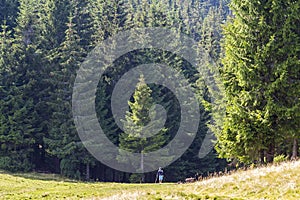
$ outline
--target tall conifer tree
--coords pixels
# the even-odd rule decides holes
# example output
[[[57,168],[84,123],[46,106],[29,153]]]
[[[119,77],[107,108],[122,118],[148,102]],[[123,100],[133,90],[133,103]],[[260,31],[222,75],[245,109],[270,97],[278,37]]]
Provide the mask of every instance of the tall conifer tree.
[[[223,132],[218,134],[218,151],[222,157],[233,158],[237,158],[242,161],[251,161],[256,160],[272,162],[281,141],[287,137],[288,132],[293,133],[295,138],[299,139],[299,131],[296,124],[299,124],[299,86],[299,29],[295,28],[295,24],[299,24],[299,5],[299,1],[291,0],[285,1],[281,0],[267,1],[241,1],[233,0],[231,6],[234,16],[230,23],[228,23],[225,29],[225,41],[224,45],[225,55],[223,62],[224,67],[222,74],[227,100],[226,111],[227,115],[225,120]]]
[[[140,164],[140,170],[143,171],[144,167],[143,154],[160,149],[164,145],[168,139],[168,136],[164,133],[166,133],[166,129],[164,128],[157,133],[151,133],[151,127],[144,129],[151,121],[151,119],[155,119],[156,113],[150,108],[155,104],[151,96],[152,91],[146,84],[143,76],[141,76],[139,82],[135,91],[133,95],[133,102],[129,102],[130,111],[128,111],[126,115],[126,119],[123,121],[125,133],[122,133],[120,137],[120,148],[131,152],[140,153],[141,157],[140,163],[132,163],[135,164]],[[162,157],[157,159],[163,159]],[[130,159],[130,156],[127,157]]]

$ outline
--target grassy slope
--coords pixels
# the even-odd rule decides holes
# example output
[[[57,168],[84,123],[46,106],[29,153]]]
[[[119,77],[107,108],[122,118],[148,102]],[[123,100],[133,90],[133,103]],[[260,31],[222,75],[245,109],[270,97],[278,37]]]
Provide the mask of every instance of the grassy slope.
[[[260,168],[248,171],[244,171],[238,172],[232,175],[211,179],[191,184],[176,184],[172,183],[156,184],[128,184],[106,183],[81,183],[65,180],[55,175],[35,174],[14,174],[0,173],[0,199],[93,199],[172,199],[263,199],[300,199],[300,161],[297,162],[280,164],[280,166],[272,166],[265,168]]]

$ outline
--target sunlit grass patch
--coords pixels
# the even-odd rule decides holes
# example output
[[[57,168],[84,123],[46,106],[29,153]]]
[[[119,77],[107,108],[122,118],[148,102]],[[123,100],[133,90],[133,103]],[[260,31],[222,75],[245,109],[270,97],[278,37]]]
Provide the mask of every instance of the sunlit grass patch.
[[[270,199],[268,200],[279,199],[286,200],[293,199],[297,200],[300,199],[300,162],[295,162],[283,163],[277,166],[262,167],[246,171],[239,171],[231,175],[226,175],[221,177],[217,177],[191,184],[178,184],[174,183],[152,184],[133,184],[111,183],[93,183],[77,182],[52,174],[27,173],[23,174],[9,174],[0,170],[0,199],[86,199],[127,200],[145,200],[152,199],[156,200],[161,199],[182,200],[191,199],[214,199],[227,200]]]

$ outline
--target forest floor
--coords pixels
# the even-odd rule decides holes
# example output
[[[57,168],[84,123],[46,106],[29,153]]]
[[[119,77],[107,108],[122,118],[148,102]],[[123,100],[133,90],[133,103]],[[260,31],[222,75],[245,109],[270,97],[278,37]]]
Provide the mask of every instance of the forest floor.
[[[100,199],[123,200],[128,199],[132,200],[136,199],[140,200],[145,199],[200,199],[255,199],[268,199],[272,200],[277,199],[287,200],[292,199],[300,199],[300,161],[284,163],[276,166],[263,167],[245,171],[238,171],[231,175],[227,175],[187,184],[166,183],[160,184],[132,184],[110,183],[87,183],[68,180],[56,175],[50,174],[26,173],[28,174],[13,174],[0,171],[0,199]]]

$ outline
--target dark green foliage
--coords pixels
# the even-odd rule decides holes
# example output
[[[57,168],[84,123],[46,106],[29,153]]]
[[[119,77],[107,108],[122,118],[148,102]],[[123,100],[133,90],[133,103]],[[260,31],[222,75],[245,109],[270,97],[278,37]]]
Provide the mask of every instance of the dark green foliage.
[[[51,84],[55,86],[53,93],[50,93],[52,98],[48,104],[51,106],[52,114],[49,125],[49,135],[45,136],[44,140],[46,144],[47,151],[50,155],[55,156],[61,160],[60,166],[62,175],[77,178],[81,176],[80,172],[78,171],[80,163],[89,164],[93,164],[94,162],[85,149],[79,138],[73,121],[71,100],[73,85],[75,78],[76,71],[84,57],[84,49],[81,47],[80,38],[75,29],[76,25],[74,22],[75,17],[71,14],[69,17],[69,21],[67,24],[68,29],[66,31],[65,36],[65,40],[57,50],[57,54],[53,56],[53,62],[56,62],[50,74],[51,78]],[[72,174],[76,171],[75,175]]]
[[[143,175],[141,174],[132,174],[131,176],[130,174],[129,181],[131,183],[139,183],[143,182]]]
[[[84,147],[77,134],[73,120],[71,100],[73,85],[76,75],[76,71],[91,49],[95,47],[98,43],[120,31],[140,27],[169,27],[183,32],[189,35],[199,42],[199,46],[205,47],[210,55],[217,61],[219,54],[220,27],[225,8],[221,7],[217,1],[161,0],[150,1],[144,0],[117,1],[91,0],[84,1],[74,0],[5,0],[0,2],[0,21],[1,25],[0,54],[0,168],[12,171],[23,171],[38,170],[59,172],[65,176],[81,179],[98,179],[104,181],[129,181],[138,180],[137,176],[124,173],[111,169],[95,160]],[[172,53],[158,50],[142,49],[130,53],[114,63],[99,83],[95,103],[99,122],[108,138],[115,144],[127,149],[135,149],[139,146],[138,152],[152,151],[169,142],[177,132],[180,120],[180,106],[172,92],[166,88],[152,84],[143,92],[150,93],[147,110],[152,103],[159,104],[164,107],[168,115],[164,130],[150,141],[138,140],[122,133],[112,117],[110,99],[114,85],[122,75],[133,67],[142,64],[159,62],[168,64],[184,74],[197,91],[198,96],[209,101],[209,95],[201,90],[206,87],[204,83],[198,80],[198,74],[188,63]],[[185,154],[169,168],[166,168],[167,179],[175,181],[196,172],[202,172],[218,170],[218,166],[221,161],[216,159],[213,152],[202,160],[198,158],[198,152],[207,130],[206,124],[210,115],[202,109],[200,127],[195,141]],[[146,119],[137,125],[147,124],[148,117],[145,113],[139,115],[139,105],[144,104],[137,101],[131,101],[131,113],[127,113],[126,126],[130,129],[130,118]],[[153,182],[154,178],[150,173],[141,177],[148,181]],[[147,35],[140,34],[140,43],[146,41]],[[132,147],[128,146],[127,140],[132,140],[134,144]],[[297,111],[290,109],[290,116],[294,115]],[[134,94],[133,99],[137,98],[140,94]],[[285,34],[293,35],[286,30]],[[287,86],[284,91],[289,91]],[[137,131],[132,129],[132,134]],[[136,115],[132,114],[136,109]]]
[[[5,21],[9,27],[10,31],[11,30],[16,26],[16,19],[18,11],[19,1],[17,0],[2,0],[0,3],[0,24],[4,24]],[[1,31],[3,29],[1,28],[0,28]]]
[[[38,38],[38,27],[34,26],[34,22],[38,18],[32,13],[34,8],[30,7],[31,2],[20,1],[20,12],[17,20],[18,24],[14,30],[14,38],[8,34],[4,37],[3,48],[4,52],[2,61],[1,72],[2,86],[6,93],[6,94],[1,105],[1,110],[3,114],[2,120],[4,121],[1,126],[3,126],[1,134],[3,151],[1,153],[15,160],[23,160],[20,162],[16,162],[14,166],[8,166],[5,168],[30,170],[34,167],[33,160],[38,160],[38,155],[37,150],[41,140],[42,125],[43,123],[39,120],[37,111],[36,109],[37,99],[35,95],[39,90],[39,82],[41,79],[37,70],[42,55],[38,53],[37,45],[40,41]],[[16,163],[20,163],[19,167]],[[4,27],[4,32],[7,31]]]
[[[125,120],[123,121],[124,127],[125,132],[120,135],[119,140],[120,140],[119,147],[124,150],[131,152],[144,154],[150,152],[160,149],[165,144],[169,137],[166,133],[167,129],[163,128],[157,133],[152,133],[153,130],[151,128],[142,129],[151,122],[151,119],[162,120],[164,119],[156,119],[156,112],[153,110],[151,110],[154,103],[151,95],[152,91],[146,84],[143,76],[141,76],[139,82],[133,95],[133,102],[129,102],[129,106],[130,110],[126,114]],[[143,156],[141,156],[140,163],[135,163],[132,161],[132,167],[134,170],[134,165],[139,165],[142,172],[144,169],[144,165]],[[132,159],[128,155],[127,159]],[[159,159],[168,159],[160,157]],[[120,160],[121,163],[125,161]],[[155,162],[153,160],[153,165]]]
[[[272,162],[277,149],[280,149],[281,144],[292,135],[298,139],[299,137],[299,114],[297,114],[299,109],[299,74],[300,70],[299,61],[299,29],[295,28],[299,22],[299,1],[285,1],[277,0],[275,1],[232,1],[231,6],[234,12],[234,17],[225,29],[225,42],[224,44],[225,56],[223,60],[224,67],[222,71],[222,76],[225,87],[227,101],[226,110],[227,115],[225,121],[224,128],[222,132],[218,134],[219,143],[218,150],[222,157],[231,158],[237,158],[242,161],[252,161],[256,160],[263,161]]]

